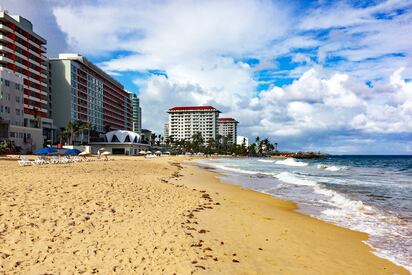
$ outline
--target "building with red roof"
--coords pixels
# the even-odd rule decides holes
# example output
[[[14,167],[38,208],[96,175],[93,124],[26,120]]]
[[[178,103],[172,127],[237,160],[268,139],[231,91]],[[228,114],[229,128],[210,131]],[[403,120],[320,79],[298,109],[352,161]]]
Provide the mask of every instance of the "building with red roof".
[[[168,109],[169,119],[167,130],[169,132],[164,135],[170,137],[172,137],[174,140],[191,139],[195,133],[201,133],[202,136],[206,143],[211,139],[215,140],[218,133],[218,120],[220,111],[212,106],[179,106]]]
[[[236,144],[237,138],[237,125],[239,122],[232,118],[219,118],[218,121],[218,131],[219,135],[223,138],[227,138],[227,142],[230,144]]]

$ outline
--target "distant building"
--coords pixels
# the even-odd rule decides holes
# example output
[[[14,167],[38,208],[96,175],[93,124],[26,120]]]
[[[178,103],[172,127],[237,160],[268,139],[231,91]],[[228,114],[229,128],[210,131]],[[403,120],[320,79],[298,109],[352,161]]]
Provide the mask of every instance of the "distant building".
[[[132,93],[129,93],[130,97],[132,106],[132,131],[136,133],[141,133],[142,129],[142,110],[140,106],[140,101],[136,94]]]
[[[169,137],[169,123],[165,123],[164,126],[164,140],[167,140]]]
[[[238,121],[232,118],[219,118],[218,121],[219,131],[219,135],[227,138],[228,144],[236,144],[237,140],[237,127]]]
[[[43,136],[50,136],[53,130],[53,122],[49,116],[48,71],[46,53],[46,40],[33,31],[32,23],[23,17],[16,15],[10,15],[4,11],[0,11],[0,70],[1,84],[0,107],[0,117],[9,125],[7,134],[12,141],[25,152],[37,150],[43,146]]]
[[[98,132],[102,133],[114,130],[132,130],[132,102],[129,93],[125,91],[123,85],[117,81],[95,65],[82,56],[77,54],[59,54],[59,57],[55,59],[50,59],[51,75],[51,84],[53,88],[52,99],[52,112],[55,125],[59,128],[65,128],[69,121],[79,121],[89,123]]]
[[[218,119],[220,111],[215,108],[211,106],[190,106],[188,107],[176,107],[168,109],[169,117],[169,137],[172,136],[174,140],[179,140],[186,139],[190,140],[194,134],[201,133],[202,136],[206,144],[210,139],[216,140],[218,132]]]
[[[245,144],[246,148],[247,147],[249,146],[249,142],[247,137],[243,136],[237,136],[237,140],[236,143],[237,145],[241,145]]]

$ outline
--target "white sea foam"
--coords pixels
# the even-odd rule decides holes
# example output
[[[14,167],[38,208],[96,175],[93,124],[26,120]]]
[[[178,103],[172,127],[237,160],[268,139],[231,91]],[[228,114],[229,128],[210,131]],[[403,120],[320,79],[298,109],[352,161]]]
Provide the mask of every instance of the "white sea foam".
[[[301,167],[302,166],[307,166],[308,164],[308,163],[296,161],[294,158],[288,158],[284,160],[280,160],[276,161],[276,164],[291,166]]]
[[[260,159],[257,161],[267,163],[272,163],[276,161],[274,160],[270,160]]]
[[[245,174],[249,174],[253,175],[257,174],[261,174],[261,172],[255,171],[245,170],[237,168],[229,167],[228,166],[215,164],[214,167],[220,169],[228,171],[240,173]]]
[[[317,167],[319,169],[323,169],[329,171],[334,171],[332,172],[340,171],[346,169],[346,167],[340,166],[329,165],[323,164],[318,164]]]
[[[311,186],[315,186],[317,182],[309,180],[296,177],[295,175],[289,172],[282,172],[275,176],[275,177],[280,180],[284,182],[296,185]]]

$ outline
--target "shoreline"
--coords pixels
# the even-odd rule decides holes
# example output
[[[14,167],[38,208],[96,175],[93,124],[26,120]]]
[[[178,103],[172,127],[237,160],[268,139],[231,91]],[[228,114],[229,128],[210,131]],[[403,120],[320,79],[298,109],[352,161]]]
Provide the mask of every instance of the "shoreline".
[[[2,197],[0,224],[0,273],[78,273],[82,272],[123,273],[175,273],[180,274],[201,273],[252,274],[410,274],[405,269],[373,254],[371,247],[361,242],[367,239],[367,234],[356,232],[315,219],[295,211],[296,204],[221,181],[218,173],[201,168],[191,160],[202,158],[184,157],[166,157],[150,159],[135,157],[111,157],[115,161],[19,167],[15,160],[0,161],[0,193]]]
[[[361,261],[371,261],[370,266],[366,266],[365,262],[360,263],[352,262],[355,253],[349,253],[352,255],[347,259],[352,259],[347,262],[348,266],[343,269],[337,266],[325,268],[327,265],[320,265],[321,268],[313,273],[328,274],[333,273],[335,268],[337,268],[337,273],[349,273],[351,269],[354,273],[381,274],[410,274],[405,268],[387,259],[374,254],[376,250],[366,242],[370,236],[366,233],[356,231],[326,222],[317,218],[309,216],[301,212],[297,211],[300,207],[294,202],[275,197],[273,195],[260,192],[249,189],[245,189],[236,184],[221,179],[225,175],[207,168],[195,162],[191,162],[186,165],[194,166],[211,174],[212,179],[210,182],[216,181],[213,184],[215,189],[220,184],[225,186],[224,189],[229,189],[229,192],[235,192],[248,197],[256,204],[261,200],[279,209],[276,210],[284,211],[298,219],[301,219],[308,223],[326,228],[325,230],[333,230],[333,232],[337,232],[344,238],[343,243],[350,240],[356,248],[349,248],[351,251],[362,251],[358,256],[364,259]],[[316,270],[311,270],[309,262],[306,269],[304,264],[299,272],[310,273]],[[342,239],[339,239],[334,245],[342,245]],[[337,246],[332,246],[325,249],[332,250]],[[358,265],[359,271],[353,265]],[[256,213],[252,213],[252,216],[256,216]],[[316,239],[314,245],[318,244]],[[344,245],[343,249],[348,249]],[[389,266],[395,267],[393,270]],[[270,217],[264,218],[270,220]],[[370,255],[361,255],[367,253]]]
[[[395,259],[391,259],[391,257],[380,255],[380,251],[369,242],[370,238],[368,233],[349,228],[320,218],[316,216],[312,216],[306,211],[304,205],[303,207],[294,201],[283,198],[270,193],[265,192],[242,186],[236,179],[231,176],[231,173],[238,174],[237,172],[226,173],[212,166],[208,165],[199,162],[195,164],[202,169],[209,171],[218,175],[218,179],[223,183],[221,184],[227,184],[235,186],[243,190],[251,191],[261,195],[267,195],[273,198],[273,199],[292,203],[294,206],[290,210],[294,212],[316,220],[325,223],[345,229],[356,233],[363,234],[367,236],[362,242],[367,245],[371,253],[376,256],[380,258],[388,261],[406,270],[407,274],[411,274],[407,267],[399,263]]]

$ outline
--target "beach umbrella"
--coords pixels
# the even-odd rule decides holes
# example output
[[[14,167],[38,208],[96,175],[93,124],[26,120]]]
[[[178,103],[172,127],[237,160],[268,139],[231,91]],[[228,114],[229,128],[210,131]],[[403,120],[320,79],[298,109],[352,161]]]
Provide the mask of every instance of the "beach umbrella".
[[[46,155],[56,153],[58,152],[57,149],[50,147],[46,147],[36,151],[35,154],[36,155]]]
[[[81,152],[77,155],[82,156],[87,156],[91,155],[91,153],[86,151],[82,152]]]
[[[81,153],[81,151],[77,149],[70,149],[68,150],[63,154],[68,155],[77,155]]]
[[[100,154],[104,156],[111,155],[111,153],[107,151],[105,151]]]
[[[159,151],[156,151],[155,154],[161,154],[163,152]]]
[[[101,148],[97,151],[104,151],[105,149],[106,148]]]
[[[146,154],[146,151],[143,151],[143,150],[139,152],[139,154],[143,154],[141,155]]]

